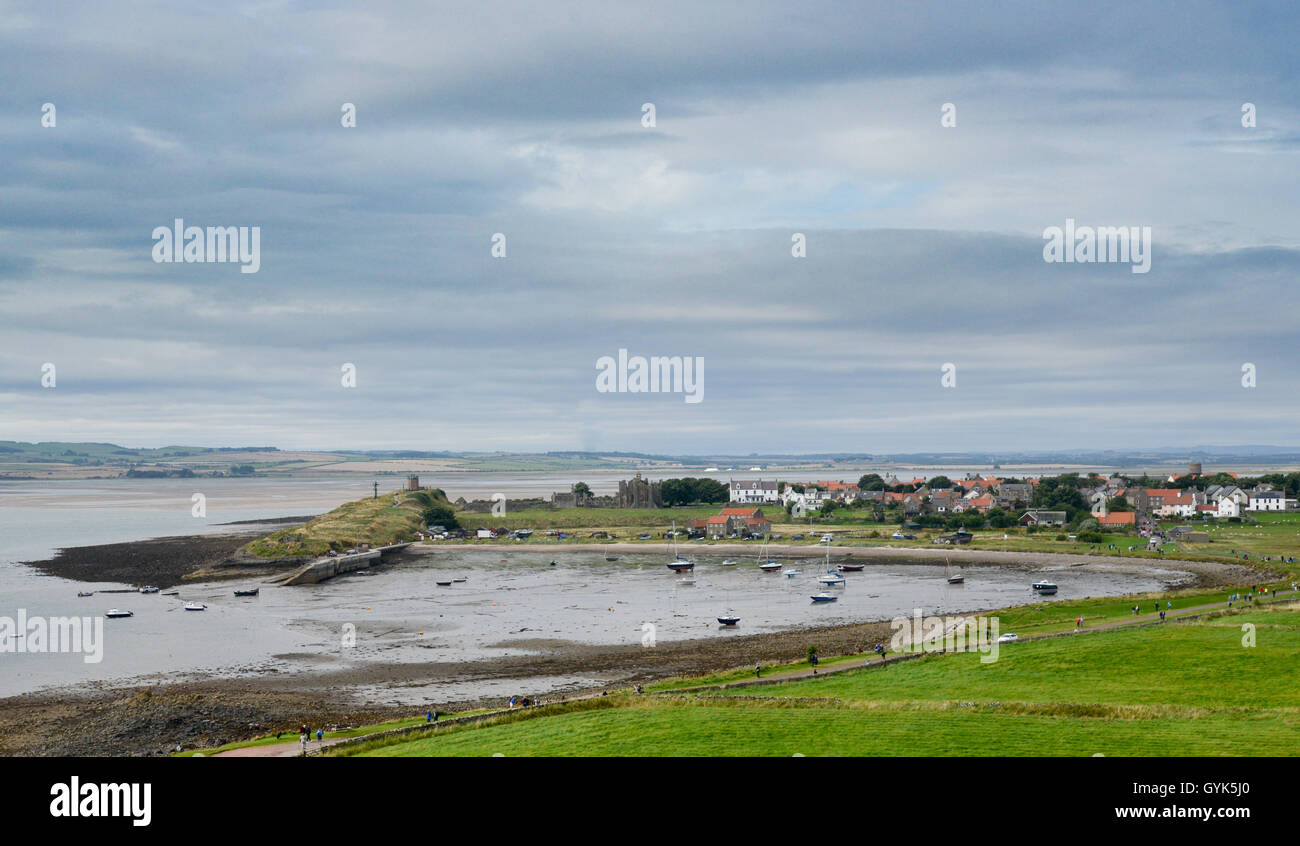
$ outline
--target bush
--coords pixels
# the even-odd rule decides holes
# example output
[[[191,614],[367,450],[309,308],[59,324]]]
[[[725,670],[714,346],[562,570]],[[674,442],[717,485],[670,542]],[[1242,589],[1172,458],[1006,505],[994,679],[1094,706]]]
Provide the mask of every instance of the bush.
[[[1079,531],[1076,536],[1078,541],[1082,543],[1088,543],[1092,544],[1105,542],[1105,538],[1101,533],[1088,531]]]

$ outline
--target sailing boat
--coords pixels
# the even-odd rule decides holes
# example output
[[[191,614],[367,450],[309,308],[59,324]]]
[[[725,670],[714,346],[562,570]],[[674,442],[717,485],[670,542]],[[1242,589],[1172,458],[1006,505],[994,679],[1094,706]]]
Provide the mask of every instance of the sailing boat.
[[[766,551],[767,547],[767,541],[765,541],[763,547],[763,557],[767,560],[758,567],[765,572],[775,572],[781,569],[781,564],[773,559],[767,557]]]
[[[825,558],[826,573],[818,578],[819,583],[830,586],[835,585],[843,585],[847,582],[843,576],[835,572],[830,565],[829,554],[830,547],[827,543],[826,550],[826,560]],[[814,596],[815,601],[825,601],[823,600],[817,600]]]
[[[606,544],[604,549],[605,553],[605,561],[614,561],[618,560],[618,556],[609,556],[609,546],[610,545]]]
[[[950,584],[964,584],[964,575],[959,573],[955,575],[954,574],[951,567],[950,561],[946,557],[946,561],[948,576],[946,581]]]
[[[674,521],[672,524],[673,548],[673,559],[667,563],[667,567],[675,572],[679,573],[687,571],[693,571],[696,563],[692,560],[682,558],[677,551],[677,538]]]

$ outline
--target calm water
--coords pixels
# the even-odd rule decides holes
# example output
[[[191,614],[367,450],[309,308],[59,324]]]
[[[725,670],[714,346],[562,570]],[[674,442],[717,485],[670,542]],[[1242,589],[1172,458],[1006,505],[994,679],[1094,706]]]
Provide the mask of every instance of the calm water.
[[[38,575],[15,562],[46,557],[57,547],[246,528],[215,525],[227,521],[321,512],[365,493],[369,483],[348,477],[293,480],[178,480],[0,483],[0,530],[4,541],[0,575],[0,615],[101,615],[112,606],[134,611],[132,619],[104,620],[104,658],[99,664],[86,664],[80,655],[0,654],[0,696],[67,683],[150,678],[173,681],[195,673],[293,672],[367,662],[465,661],[537,651],[556,640],[596,644],[640,644],[650,623],[658,641],[778,631],[794,627],[885,619],[920,608],[929,613],[949,613],[1015,604],[1032,598],[1027,584],[1043,570],[1000,566],[966,568],[967,584],[949,587],[942,567],[891,562],[850,574],[835,603],[812,604],[820,562],[798,562],[805,574],[794,579],[759,572],[752,562],[723,568],[720,557],[699,557],[695,586],[683,586],[658,555],[627,556],[611,564],[598,552],[561,555],[553,568],[551,551],[503,553],[483,548],[403,558],[396,563],[314,586],[283,588],[263,585],[259,598],[234,598],[235,583],[187,585],[176,596],[104,593],[88,598],[75,597],[79,589],[114,590],[122,585],[91,585]],[[1158,589],[1180,577],[1172,571],[1141,574],[1086,565],[1053,570],[1062,599]],[[390,701],[471,698],[511,689],[509,679],[378,692]],[[208,517],[192,518],[190,495],[199,489],[207,495]],[[721,629],[714,618],[730,609],[743,619],[736,629]],[[549,680],[553,690],[600,679],[575,677]],[[499,490],[507,480],[476,476],[475,484]],[[187,599],[207,603],[206,612],[182,611]],[[343,633],[349,625],[356,632],[356,646],[343,647]],[[440,588],[435,582],[461,577],[467,581]]]

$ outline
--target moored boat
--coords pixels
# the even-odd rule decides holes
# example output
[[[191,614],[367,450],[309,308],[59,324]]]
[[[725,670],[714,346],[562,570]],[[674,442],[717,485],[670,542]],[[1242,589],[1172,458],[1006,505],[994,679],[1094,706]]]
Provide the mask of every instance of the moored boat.
[[[133,612],[127,610],[111,609],[106,612],[104,616],[108,618],[124,618],[133,616]]]
[[[949,560],[945,558],[948,573],[947,582],[950,584],[960,584],[964,583],[964,576],[959,573],[954,574]]]
[[[1059,587],[1054,582],[1043,580],[1032,583],[1032,589],[1038,593],[1044,595],[1052,595],[1057,593]]]
[[[201,611],[206,610],[206,605],[198,602],[186,602],[184,605],[184,610],[189,611]]]
[[[838,597],[835,593],[824,592],[817,594],[811,596],[812,601],[818,603],[837,601]]]
[[[140,588],[139,592],[143,594],[150,594],[159,592],[159,588],[155,586],[151,585],[145,585]]]
[[[77,594],[78,597],[88,597],[93,596],[93,592],[82,591]]]
[[[717,617],[719,623],[724,626],[735,626],[740,621],[740,617],[733,614],[733,612],[728,612],[727,614]]]
[[[859,572],[864,570],[866,564],[856,563],[842,563],[838,565],[838,570],[842,572]]]
[[[254,589],[237,590],[233,591],[235,596],[240,597],[257,596],[260,592],[260,588],[252,588]]]

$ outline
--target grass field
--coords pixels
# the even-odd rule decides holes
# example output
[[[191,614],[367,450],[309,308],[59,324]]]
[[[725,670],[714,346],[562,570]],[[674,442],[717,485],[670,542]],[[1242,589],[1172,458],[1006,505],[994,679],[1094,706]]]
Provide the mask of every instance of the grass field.
[[[519,713],[503,724],[447,729],[415,739],[347,750],[348,754],[395,756],[512,755],[678,756],[823,755],[1004,755],[1211,756],[1300,754],[1300,686],[1295,684],[1295,669],[1300,658],[1300,615],[1295,604],[1285,609],[1252,609],[1189,622],[1108,631],[1003,645],[998,662],[981,664],[976,653],[934,655],[877,668],[737,690],[685,694],[620,696],[574,704],[573,710],[552,715]],[[1243,646],[1244,623],[1255,625],[1255,646]]]

